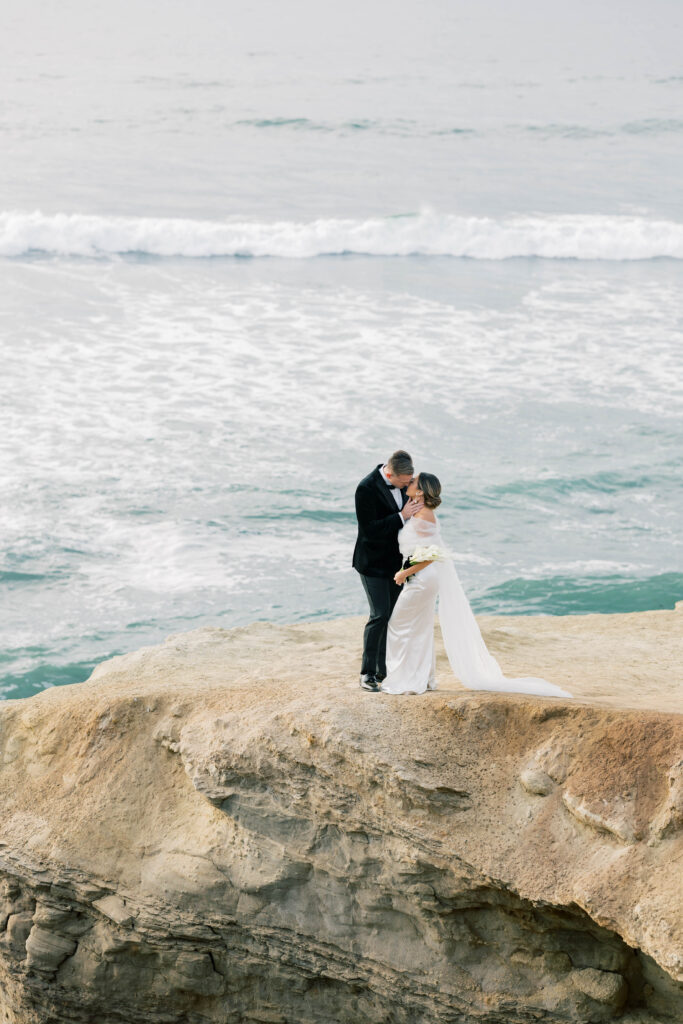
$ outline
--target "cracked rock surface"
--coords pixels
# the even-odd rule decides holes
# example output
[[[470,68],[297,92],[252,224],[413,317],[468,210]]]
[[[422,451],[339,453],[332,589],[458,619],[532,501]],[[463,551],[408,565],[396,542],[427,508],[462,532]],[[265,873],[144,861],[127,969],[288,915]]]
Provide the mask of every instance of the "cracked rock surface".
[[[658,709],[624,699],[613,658],[574,701],[464,691],[442,668],[440,690],[423,698],[367,694],[356,686],[359,620],[232,630],[202,629],[100,665],[88,682],[0,705],[0,1020],[3,1024],[528,1024],[528,1022],[683,1022],[683,722],[669,674],[652,683]],[[534,669],[563,685],[558,651],[577,644],[582,624],[576,620],[483,619],[485,636],[507,672]],[[616,647],[640,616],[584,616],[602,620]],[[682,612],[648,620],[668,637],[671,649],[681,642]],[[600,624],[585,622],[583,658]]]

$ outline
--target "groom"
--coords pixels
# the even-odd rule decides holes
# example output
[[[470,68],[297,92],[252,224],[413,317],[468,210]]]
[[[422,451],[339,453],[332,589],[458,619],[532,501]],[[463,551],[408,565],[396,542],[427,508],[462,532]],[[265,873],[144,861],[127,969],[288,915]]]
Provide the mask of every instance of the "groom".
[[[401,589],[394,581],[394,575],[401,568],[402,562],[398,541],[399,532],[407,520],[423,507],[422,503],[407,499],[405,490],[412,480],[414,471],[411,457],[405,451],[399,450],[392,455],[385,465],[380,464],[358,484],[355,497],[358,534],[353,557],[353,566],[359,573],[370,606],[370,617],[365,627],[360,682],[362,688],[374,692],[379,691],[381,682],[386,677],[386,639],[388,622]]]

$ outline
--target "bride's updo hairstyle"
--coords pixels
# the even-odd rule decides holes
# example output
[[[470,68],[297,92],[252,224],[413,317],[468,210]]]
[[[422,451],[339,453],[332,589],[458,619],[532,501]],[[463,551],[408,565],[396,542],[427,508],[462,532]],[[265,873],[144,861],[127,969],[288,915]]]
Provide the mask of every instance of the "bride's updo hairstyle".
[[[417,489],[422,491],[424,503],[427,508],[436,509],[441,503],[440,492],[441,494],[441,485],[439,480],[435,475],[423,472],[418,475],[417,485]]]

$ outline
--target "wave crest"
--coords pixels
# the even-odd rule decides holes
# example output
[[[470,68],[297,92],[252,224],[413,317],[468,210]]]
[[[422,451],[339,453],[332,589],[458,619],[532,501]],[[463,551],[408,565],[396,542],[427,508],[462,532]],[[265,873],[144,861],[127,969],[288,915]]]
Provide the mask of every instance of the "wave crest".
[[[519,215],[498,219],[423,212],[419,214],[360,220],[330,218],[306,222],[206,221],[187,219],[116,217],[76,214],[9,211],[0,213],[0,255],[14,257],[40,252],[56,255],[95,257],[134,253],[163,257],[274,257],[300,259],[328,255],[410,256],[416,255],[498,260],[515,257],[593,260],[643,260],[661,257],[683,259],[683,223],[632,216],[589,215]]]

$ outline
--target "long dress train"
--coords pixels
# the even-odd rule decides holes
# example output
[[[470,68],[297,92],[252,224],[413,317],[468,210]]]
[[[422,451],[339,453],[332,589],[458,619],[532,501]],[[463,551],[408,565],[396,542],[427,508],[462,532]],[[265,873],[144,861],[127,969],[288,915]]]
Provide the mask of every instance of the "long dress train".
[[[434,623],[437,595],[439,600],[439,619],[446,652],[453,672],[466,688],[569,698],[571,694],[546,680],[534,677],[506,678],[497,661],[488,651],[451,559],[445,558],[426,567],[410,577],[403,587],[388,625],[386,658],[388,674],[382,684],[382,691],[390,693],[422,693],[435,687]],[[443,549],[439,524],[413,517],[401,530],[400,549],[405,559],[419,546],[434,544]]]

